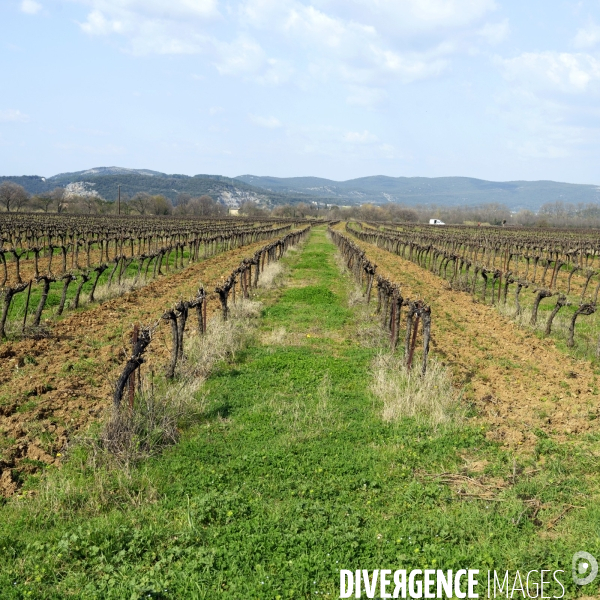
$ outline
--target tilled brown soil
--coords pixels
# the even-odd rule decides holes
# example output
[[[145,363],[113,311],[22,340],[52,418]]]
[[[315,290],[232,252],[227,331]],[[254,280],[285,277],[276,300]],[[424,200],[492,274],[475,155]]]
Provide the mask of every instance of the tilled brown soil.
[[[552,339],[540,339],[532,333],[520,328],[508,318],[503,316],[493,307],[474,301],[468,293],[451,290],[444,280],[417,265],[367,243],[352,238],[378,266],[377,273],[384,275],[401,286],[403,296],[413,299],[423,299],[432,307],[432,348],[436,356],[451,368],[456,385],[464,390],[464,402],[472,402],[481,418],[490,425],[488,437],[513,447],[530,448],[537,442],[539,432],[558,439],[597,430],[600,416],[600,398],[596,376],[589,362],[569,357],[557,349]]]
[[[201,282],[209,292],[245,258],[268,242],[261,241],[191,265],[178,273],[156,280],[142,288],[70,316],[59,322],[49,324],[52,333],[45,339],[28,339],[0,344],[0,495],[10,495],[17,490],[16,472],[35,472],[41,463],[52,464],[60,461],[58,455],[72,434],[85,428],[110,406],[112,387],[130,352],[130,333],[135,323],[150,324],[159,320],[164,311],[179,300],[194,296]],[[146,353],[147,361],[142,368],[147,372],[161,370],[168,360],[170,349],[170,333],[167,324],[162,323]],[[208,315],[218,310],[219,302],[214,296],[208,302]],[[189,314],[188,329],[195,329],[195,315]]]

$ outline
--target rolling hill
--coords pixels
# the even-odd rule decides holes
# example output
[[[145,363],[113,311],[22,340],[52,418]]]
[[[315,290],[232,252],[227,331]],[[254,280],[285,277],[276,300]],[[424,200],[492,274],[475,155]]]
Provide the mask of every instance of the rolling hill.
[[[307,197],[334,198],[337,203],[352,204],[369,202],[378,203],[394,202],[408,205],[433,204],[446,206],[475,205],[486,203],[501,203],[513,210],[526,209],[537,211],[542,204],[559,200],[571,203],[600,202],[600,187],[595,185],[574,184],[549,181],[522,181],[496,182],[464,177],[441,177],[437,178],[372,176],[344,181],[337,181],[313,177],[278,178],[244,175],[236,178],[243,182],[266,190],[283,194],[303,194]]]
[[[236,207],[243,201],[250,200],[269,206],[304,200],[299,194],[273,192],[258,188],[239,180],[217,175],[199,175],[193,176],[174,174],[168,174],[142,169],[127,169],[119,167],[101,167],[83,171],[59,174],[48,178],[37,176],[10,176],[0,177],[0,181],[12,181],[22,186],[32,194],[40,194],[50,191],[56,187],[70,187],[73,193],[98,195],[106,200],[116,200],[119,184],[121,187],[121,194],[131,197],[139,192],[146,192],[153,195],[161,194],[169,198],[175,203],[179,194],[185,193],[195,197],[207,194],[229,206]]]
[[[98,167],[92,169],[70,173],[63,173],[46,178],[38,176],[0,177],[0,182],[7,180],[20,184],[33,194],[45,193],[58,186],[69,187],[75,193],[95,194],[107,200],[116,200],[119,184],[123,195],[133,196],[138,192],[164,195],[176,203],[179,194],[184,193],[196,196],[207,194],[229,206],[235,207],[245,200],[252,200],[263,206],[302,202],[313,202],[351,205],[369,202],[379,204],[393,202],[408,205],[471,206],[489,203],[500,203],[513,210],[526,209],[537,211],[542,204],[559,200],[570,204],[600,202],[600,186],[549,181],[521,181],[495,182],[465,177],[440,177],[436,178],[372,176],[343,181],[314,177],[279,178],[266,176],[244,175],[235,178],[203,174],[193,176],[163,173],[145,169],[130,169],[119,167]]]

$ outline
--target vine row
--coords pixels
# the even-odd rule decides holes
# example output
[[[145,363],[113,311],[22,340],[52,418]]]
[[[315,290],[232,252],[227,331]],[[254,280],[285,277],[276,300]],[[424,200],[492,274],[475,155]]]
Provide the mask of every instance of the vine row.
[[[382,325],[389,333],[391,351],[395,351],[398,345],[402,326],[402,308],[406,307],[404,346],[404,358],[406,366],[410,371],[412,367],[419,326],[422,322],[423,353],[421,369],[422,376],[426,373],[431,333],[431,308],[420,300],[412,301],[408,298],[403,297],[400,285],[381,275],[376,275],[377,265],[371,262],[366,255],[355,243],[342,233],[330,227],[329,233],[344,259],[348,269],[354,276],[359,285],[366,288],[364,292],[368,303],[370,303],[373,285],[376,281],[377,295],[377,303],[376,314],[380,315]]]
[[[135,392],[136,372],[144,362],[144,354],[151,342],[155,333],[161,322],[169,322],[171,330],[171,356],[165,372],[166,379],[173,379],[176,372],[177,364],[184,356],[184,336],[189,315],[191,309],[195,309],[198,322],[198,335],[204,335],[207,330],[206,326],[207,304],[209,297],[204,288],[200,287],[195,297],[188,300],[181,300],[163,314],[155,323],[148,326],[134,328],[132,339],[132,353],[125,365],[115,385],[112,402],[117,409],[120,405],[123,394],[128,384],[130,393],[130,405],[132,405]],[[268,264],[279,260],[290,247],[295,245],[307,237],[311,226],[291,232],[279,239],[264,246],[255,252],[252,257],[243,259],[239,266],[213,291],[220,302],[222,320],[227,320],[229,315],[228,298],[231,291],[235,302],[236,288],[238,284],[244,298],[248,298],[251,289],[257,287],[260,275]]]

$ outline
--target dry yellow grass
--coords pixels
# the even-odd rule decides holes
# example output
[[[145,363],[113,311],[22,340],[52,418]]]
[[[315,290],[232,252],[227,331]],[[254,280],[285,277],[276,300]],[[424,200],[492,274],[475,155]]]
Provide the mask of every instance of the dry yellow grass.
[[[382,418],[386,421],[396,421],[404,417],[412,417],[435,426],[460,420],[460,413],[458,409],[458,400],[449,375],[446,369],[435,361],[430,359],[425,377],[421,376],[419,369],[408,371],[401,357],[387,353],[379,353],[372,363],[372,379],[371,390],[377,398],[382,401]]]

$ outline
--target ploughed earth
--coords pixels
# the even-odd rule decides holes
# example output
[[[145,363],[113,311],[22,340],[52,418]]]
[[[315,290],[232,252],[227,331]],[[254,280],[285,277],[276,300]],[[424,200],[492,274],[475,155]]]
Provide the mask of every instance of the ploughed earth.
[[[18,489],[18,473],[35,472],[41,464],[59,464],[61,451],[74,432],[84,429],[111,406],[113,386],[131,351],[130,337],[134,324],[148,325],[159,320],[164,312],[180,300],[194,297],[201,283],[208,293],[245,258],[269,242],[260,241],[190,265],[181,271],[155,280],[144,287],[103,303],[90,306],[81,312],[68,314],[64,319],[45,323],[50,333],[48,337],[0,343],[0,495],[10,495]],[[170,353],[170,329],[166,322],[159,327],[145,355],[146,361],[142,367],[146,372],[163,370]],[[216,294],[211,293],[208,304],[208,317],[220,307]],[[195,314],[190,313],[188,327],[196,327]]]

